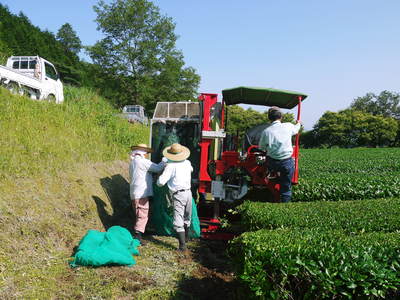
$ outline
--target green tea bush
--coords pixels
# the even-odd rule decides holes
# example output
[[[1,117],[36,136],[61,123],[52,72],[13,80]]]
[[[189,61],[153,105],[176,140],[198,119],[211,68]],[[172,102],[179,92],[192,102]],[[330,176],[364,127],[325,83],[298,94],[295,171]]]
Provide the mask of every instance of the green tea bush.
[[[295,228],[317,228],[320,230],[326,230],[339,229],[349,233],[352,232],[371,232],[376,231],[389,232],[400,231],[400,199],[371,199],[373,200],[355,201],[349,201],[327,202],[329,201],[287,203],[289,204],[272,203],[252,202],[247,201],[237,208],[241,215],[241,224],[244,231],[252,231],[260,229]]]
[[[400,197],[400,148],[357,148],[355,149],[302,149],[299,161],[299,184],[293,188],[293,201],[308,201],[325,200],[332,201],[341,200],[395,197]]]
[[[252,298],[263,299],[368,299],[383,298],[400,287],[400,233],[366,233],[359,235],[347,235],[340,231],[321,231],[317,229],[296,230],[278,229],[276,230],[262,230],[255,232],[247,232],[232,241],[229,249],[229,253],[237,269],[238,277],[252,290]]]
[[[33,100],[11,94],[6,90],[0,87],[0,139],[1,143],[0,152],[0,176],[24,177],[43,172],[53,172],[70,166],[77,163],[81,163],[127,159],[130,145],[141,142],[147,142],[149,131],[147,127],[139,125],[133,125],[116,116],[118,112],[105,100],[89,89],[64,86],[65,101],[61,104]]]

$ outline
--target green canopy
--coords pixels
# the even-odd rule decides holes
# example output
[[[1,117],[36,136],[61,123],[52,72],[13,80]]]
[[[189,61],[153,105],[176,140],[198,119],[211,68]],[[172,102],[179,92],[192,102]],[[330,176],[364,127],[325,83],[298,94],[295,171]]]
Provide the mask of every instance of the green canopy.
[[[240,104],[265,105],[263,106],[276,106],[282,108],[290,109],[298,105],[298,96],[302,96],[302,102],[307,96],[305,94],[293,91],[281,90],[270,88],[248,87],[235,87],[237,88],[226,89],[222,91],[223,100],[227,105]]]

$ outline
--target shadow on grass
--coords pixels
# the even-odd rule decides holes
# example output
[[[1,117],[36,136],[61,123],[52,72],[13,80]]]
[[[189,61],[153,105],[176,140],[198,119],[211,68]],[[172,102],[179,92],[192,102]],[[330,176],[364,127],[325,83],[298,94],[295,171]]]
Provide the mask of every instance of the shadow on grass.
[[[103,225],[105,230],[113,226],[118,225],[127,229],[133,234],[133,229],[135,218],[131,204],[129,193],[129,184],[123,176],[119,174],[117,174],[110,177],[101,178],[100,183],[106,195],[107,199],[101,199],[100,197],[93,195],[92,198],[96,204],[99,217]],[[109,204],[113,210],[111,214],[105,209]]]
[[[166,242],[160,239],[159,240],[157,235],[147,234],[147,233],[143,236],[143,240],[163,247],[174,251],[177,249],[178,242],[175,243],[177,244],[171,244],[173,243]]]
[[[232,265],[226,253],[227,241],[221,241],[201,240],[190,248],[190,253],[191,259],[199,263],[201,265],[192,272],[191,277],[184,278],[179,282],[177,294],[170,299],[245,299],[242,287],[236,279],[234,275]],[[182,257],[177,260],[183,265],[186,258]]]

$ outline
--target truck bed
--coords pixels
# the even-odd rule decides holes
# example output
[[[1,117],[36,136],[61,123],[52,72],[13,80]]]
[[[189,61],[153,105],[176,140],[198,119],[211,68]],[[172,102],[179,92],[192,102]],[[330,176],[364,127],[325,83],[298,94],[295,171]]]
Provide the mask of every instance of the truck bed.
[[[10,68],[0,65],[0,79],[6,78],[5,79],[17,82],[22,85],[28,86],[32,88],[40,90],[41,88],[41,81],[37,78],[26,75],[14,70],[14,69]]]

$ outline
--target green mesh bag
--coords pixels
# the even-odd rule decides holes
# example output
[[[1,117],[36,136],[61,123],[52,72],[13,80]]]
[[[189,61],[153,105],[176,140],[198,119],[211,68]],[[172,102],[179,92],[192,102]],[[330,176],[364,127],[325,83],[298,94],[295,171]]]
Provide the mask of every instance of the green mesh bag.
[[[139,252],[137,248],[140,244],[140,240],[134,239],[128,230],[119,226],[113,226],[109,228],[107,232],[102,232],[95,230],[88,230],[86,234],[80,242],[76,253],[75,253],[73,261],[69,262],[71,267],[84,266],[91,266],[96,267],[110,265],[125,265],[132,266],[136,263],[132,255],[139,255]]]
[[[168,195],[169,191],[167,186],[159,187],[157,185],[153,185],[154,193],[153,200],[151,204],[151,212],[150,221],[151,225],[155,230],[157,234],[162,235],[172,236],[176,235],[173,226],[173,206],[170,200]],[[200,238],[200,223],[197,212],[197,207],[193,198],[192,201],[192,212],[190,230],[188,235],[192,238]]]
[[[152,124],[152,141],[151,143],[153,151],[151,158],[154,163],[159,163],[163,157],[162,152],[164,148],[170,146],[174,143],[179,143],[187,147],[191,153],[188,159],[191,163],[193,167],[192,179],[198,179],[200,155],[200,148],[198,147],[200,132],[199,122],[192,121],[180,122],[166,121],[164,122],[156,122]],[[173,209],[172,204],[169,199],[169,192],[167,186],[159,187],[154,184],[153,189],[154,196],[150,208],[150,226],[154,228],[157,234],[162,235],[176,235],[173,226]],[[190,237],[195,238],[200,238],[200,223],[197,212],[197,207],[193,198],[192,200],[192,214],[190,232]],[[197,196],[197,186],[192,185],[192,195]]]

